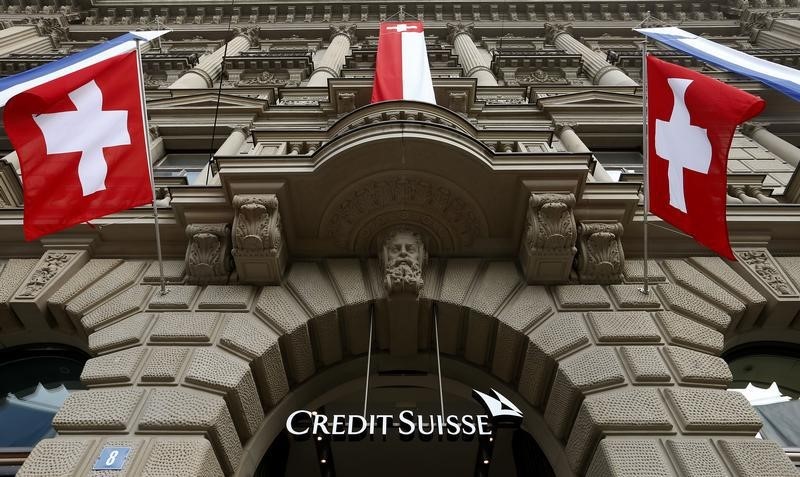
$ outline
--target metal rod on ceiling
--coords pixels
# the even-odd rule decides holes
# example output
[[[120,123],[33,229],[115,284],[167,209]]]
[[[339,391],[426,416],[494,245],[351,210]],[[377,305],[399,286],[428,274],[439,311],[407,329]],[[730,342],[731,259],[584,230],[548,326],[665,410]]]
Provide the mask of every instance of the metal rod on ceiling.
[[[435,339],[436,349],[437,365],[438,377],[439,393],[441,409],[441,413],[442,419],[445,419],[444,403],[443,396],[443,390],[441,369],[440,352],[439,338],[438,327],[438,309],[436,304],[434,302],[433,307],[433,313],[434,323]]]
[[[370,376],[371,358],[373,335],[373,326],[374,308],[374,304],[370,304],[369,338],[367,360],[365,391],[364,402],[363,417],[366,419],[368,401],[368,397]]]

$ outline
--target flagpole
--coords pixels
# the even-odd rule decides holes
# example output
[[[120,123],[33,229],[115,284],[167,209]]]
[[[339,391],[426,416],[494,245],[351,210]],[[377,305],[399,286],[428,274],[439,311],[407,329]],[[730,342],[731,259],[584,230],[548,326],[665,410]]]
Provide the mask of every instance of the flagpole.
[[[140,41],[137,37],[136,44],[137,72],[140,90],[140,97],[143,125],[144,125],[145,147],[153,199],[152,203],[158,261],[159,265],[160,287],[160,293],[162,296],[167,294],[162,255],[158,212],[156,202],[157,197],[154,179],[154,175],[153,166],[151,158],[151,149],[149,133],[149,123],[146,112],[146,101],[142,67],[142,62],[140,50]]]
[[[648,88],[647,65],[647,37],[644,38],[642,49],[642,101],[643,147],[643,200],[644,204],[643,223],[643,287],[639,289],[644,295],[649,295],[649,284],[648,263],[649,259],[648,248],[648,225],[649,203],[649,164],[648,109]]]

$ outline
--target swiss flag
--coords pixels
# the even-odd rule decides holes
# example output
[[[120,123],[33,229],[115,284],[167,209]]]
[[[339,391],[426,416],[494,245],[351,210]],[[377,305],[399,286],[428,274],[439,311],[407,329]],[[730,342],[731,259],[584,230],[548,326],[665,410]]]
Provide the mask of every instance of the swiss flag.
[[[764,100],[721,82],[685,68],[647,56],[647,86],[649,145],[649,194],[651,211],[720,255],[731,260],[735,259],[729,242],[726,218],[727,172],[727,159],[733,135],[737,125],[759,114],[765,106]]]
[[[136,52],[132,51],[104,60],[34,87],[14,96],[5,106],[4,125],[10,139],[19,156],[24,190],[24,233],[27,241],[62,229],[122,210],[149,203],[153,200],[147,157]]]
[[[381,22],[380,28],[373,89],[371,103],[390,100],[413,100],[436,104],[428,60],[423,27],[423,23],[419,21],[409,22]]]

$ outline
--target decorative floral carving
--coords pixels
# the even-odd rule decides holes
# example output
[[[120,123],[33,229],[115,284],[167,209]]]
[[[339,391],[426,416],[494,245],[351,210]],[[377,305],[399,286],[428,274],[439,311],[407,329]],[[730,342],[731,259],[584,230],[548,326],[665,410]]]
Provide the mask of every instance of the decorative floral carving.
[[[440,246],[449,249],[471,245],[476,238],[485,234],[486,225],[481,213],[468,197],[453,186],[437,178],[407,176],[405,177],[389,177],[364,181],[336,200],[329,208],[322,223],[321,235],[333,238],[343,248],[356,248],[355,241],[364,229],[371,229],[372,222],[380,219],[388,213],[398,217],[423,215],[434,224],[425,230],[441,230],[443,235],[439,234]]]
[[[277,255],[282,244],[282,237],[278,207],[278,200],[274,194],[260,196],[236,196],[233,201],[233,205],[236,212],[233,225],[234,233],[234,247],[232,251],[233,256]]]
[[[527,69],[518,71],[515,75],[515,79],[517,83],[522,84],[553,83],[565,84],[569,83],[564,72],[561,68],[536,68],[535,70],[531,71]]]
[[[264,85],[272,85],[281,86],[286,85],[295,86],[297,82],[291,82],[286,79],[278,78],[274,73],[264,70],[259,75],[252,77],[244,78],[238,81],[236,85],[240,86],[257,85],[255,86]]]
[[[467,34],[471,39],[474,38],[474,24],[466,24],[460,23],[453,24],[447,23],[448,35],[448,40],[451,44],[454,42],[456,37],[461,34]]]
[[[575,198],[573,194],[537,194],[531,193],[529,201],[526,225],[526,244],[532,250],[544,250],[575,253],[576,226],[572,210],[575,204]]]
[[[604,284],[621,282],[624,263],[624,254],[621,240],[624,229],[620,223],[585,223],[580,224],[579,236],[578,275],[582,283],[597,283]]]
[[[427,261],[427,251],[421,234],[404,227],[399,227],[390,231],[384,238],[379,252],[381,262],[384,268],[384,286],[389,294],[407,294],[418,295],[424,284],[422,276],[423,268]]]
[[[75,256],[75,253],[52,252],[47,252],[42,258],[28,280],[23,286],[22,291],[17,295],[23,297],[34,297],[39,294],[44,287],[62,270],[66,267]]]
[[[789,283],[769,253],[765,250],[753,249],[755,250],[738,250],[735,252],[741,263],[746,265],[766,284],[778,295],[789,296],[794,296],[797,294],[793,288]]]
[[[189,284],[226,284],[232,269],[230,254],[230,226],[226,224],[189,224],[186,229],[186,235],[189,240],[186,256],[186,267]]]

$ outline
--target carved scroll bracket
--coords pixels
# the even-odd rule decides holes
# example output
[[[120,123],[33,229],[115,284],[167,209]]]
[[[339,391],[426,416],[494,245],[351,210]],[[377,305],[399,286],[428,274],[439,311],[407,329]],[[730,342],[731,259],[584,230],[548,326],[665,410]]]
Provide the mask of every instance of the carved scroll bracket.
[[[591,223],[581,222],[579,228],[577,271],[580,282],[587,284],[603,284],[620,283],[623,278],[624,256],[622,242],[623,226],[619,223]]]
[[[186,267],[188,282],[192,284],[227,284],[233,268],[230,253],[230,226],[226,224],[191,224],[186,227],[186,235],[189,241],[186,254]]]
[[[236,195],[233,200],[235,215],[233,226],[233,248],[232,253],[241,282],[262,285],[279,283],[285,269],[287,260],[287,251],[284,243],[277,197],[272,193],[262,195]]]
[[[524,236],[521,244],[520,259],[528,284],[543,284],[564,283],[568,281],[576,250],[576,225],[573,213],[573,208],[576,202],[573,194],[556,194],[550,193],[542,194],[530,193]]]

